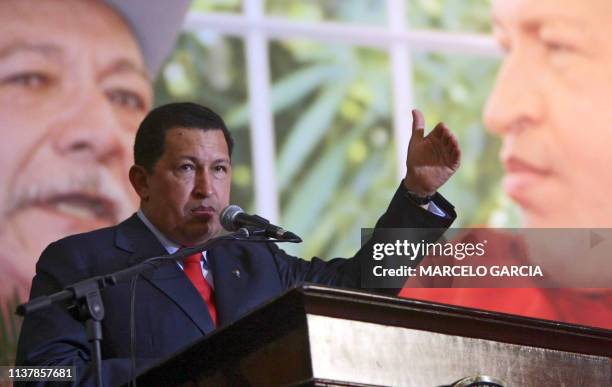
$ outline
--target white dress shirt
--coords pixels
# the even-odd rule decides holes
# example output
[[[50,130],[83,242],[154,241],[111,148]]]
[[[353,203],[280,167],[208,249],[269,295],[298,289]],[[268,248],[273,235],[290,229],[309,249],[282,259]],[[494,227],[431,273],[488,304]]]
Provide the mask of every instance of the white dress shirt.
[[[172,254],[178,251],[181,247],[181,245],[174,242],[168,238],[155,227],[147,218],[144,214],[141,209],[138,209],[137,215],[147,227],[151,231],[166,250],[168,254]],[[202,271],[204,277],[213,290],[214,288],[214,283],[212,273],[208,268],[207,261],[207,251],[202,251],[203,259],[199,262],[201,263]],[[177,265],[183,270],[182,262],[177,262]]]

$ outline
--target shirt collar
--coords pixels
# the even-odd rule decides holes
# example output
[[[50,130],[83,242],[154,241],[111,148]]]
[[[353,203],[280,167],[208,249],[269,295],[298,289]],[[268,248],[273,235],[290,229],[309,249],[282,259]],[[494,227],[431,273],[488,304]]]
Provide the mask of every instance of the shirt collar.
[[[137,215],[140,219],[155,236],[158,240],[163,246],[166,250],[168,254],[172,254],[178,251],[182,246],[174,242],[168,238],[156,227],[152,224],[144,214],[140,208],[137,212]],[[202,264],[205,268],[207,264],[207,251],[202,252],[203,257]],[[183,265],[181,261],[176,263],[183,269]]]
[[[163,246],[166,250],[168,254],[172,254],[176,252],[181,246],[178,244],[172,241],[163,234],[158,228],[154,226],[144,214],[142,209],[138,209],[137,215],[140,219],[155,236],[158,240]]]

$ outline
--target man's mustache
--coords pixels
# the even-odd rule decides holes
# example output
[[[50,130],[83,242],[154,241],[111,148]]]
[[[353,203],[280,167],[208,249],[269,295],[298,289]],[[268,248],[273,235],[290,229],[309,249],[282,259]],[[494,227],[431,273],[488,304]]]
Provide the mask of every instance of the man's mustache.
[[[30,174],[20,175],[16,181],[13,189],[8,198],[5,215],[9,216],[20,210],[28,207],[45,205],[56,206],[68,205],[90,211],[95,217],[106,218],[114,223],[127,217],[135,210],[135,205],[123,186],[106,168],[96,167],[88,167],[81,170],[75,169],[59,174],[49,173],[34,177]]]

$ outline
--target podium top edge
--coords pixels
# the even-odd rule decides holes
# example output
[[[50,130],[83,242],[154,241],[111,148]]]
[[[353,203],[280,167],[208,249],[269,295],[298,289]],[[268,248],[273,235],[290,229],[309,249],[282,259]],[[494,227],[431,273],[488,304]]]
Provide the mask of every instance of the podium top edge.
[[[537,332],[548,332],[579,337],[585,337],[609,341],[612,346],[612,330],[607,329],[528,317],[479,309],[470,308],[447,304],[429,302],[420,300],[383,295],[370,292],[311,284],[307,283],[294,287],[279,297],[287,296],[293,292],[298,293],[305,299],[307,313],[320,314],[318,309],[313,305],[308,309],[308,301],[317,299],[334,301],[338,303],[345,303],[347,307],[351,305],[367,305],[371,307],[388,308],[406,313],[416,313],[442,320],[453,320],[460,319],[513,329],[520,328]]]

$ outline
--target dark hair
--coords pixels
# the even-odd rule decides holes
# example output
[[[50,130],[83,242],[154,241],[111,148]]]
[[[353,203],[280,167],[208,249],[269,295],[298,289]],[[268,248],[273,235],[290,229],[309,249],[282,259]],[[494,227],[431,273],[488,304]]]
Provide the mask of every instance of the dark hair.
[[[230,157],[232,153],[234,141],[222,118],[210,109],[199,104],[188,102],[172,103],[160,106],[150,111],[141,123],[136,134],[134,146],[134,164],[144,167],[148,172],[152,172],[155,164],[163,154],[166,134],[169,130],[179,127],[203,130],[221,130],[226,140]]]

